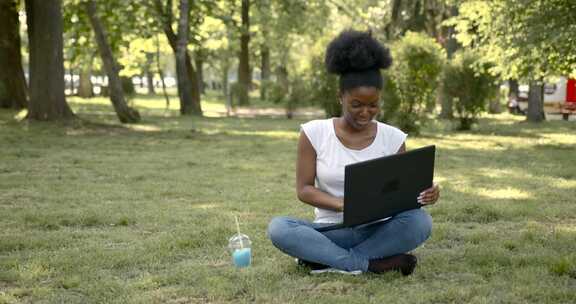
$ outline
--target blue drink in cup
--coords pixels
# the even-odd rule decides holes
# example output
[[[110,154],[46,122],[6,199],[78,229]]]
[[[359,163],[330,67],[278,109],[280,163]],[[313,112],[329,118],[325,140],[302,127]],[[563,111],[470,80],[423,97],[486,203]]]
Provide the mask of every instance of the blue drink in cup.
[[[229,248],[231,251],[233,264],[238,268],[242,268],[247,267],[251,265],[251,242],[248,236],[244,234],[239,233],[229,238]]]

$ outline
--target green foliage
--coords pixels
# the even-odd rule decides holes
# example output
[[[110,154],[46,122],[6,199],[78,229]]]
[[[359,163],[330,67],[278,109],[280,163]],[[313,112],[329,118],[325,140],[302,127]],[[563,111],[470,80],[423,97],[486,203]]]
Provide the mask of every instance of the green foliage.
[[[574,52],[574,31],[576,27],[576,2],[563,0],[541,0],[521,1],[517,0],[487,1],[474,0],[463,3],[459,8],[460,15],[447,23],[456,25],[457,33],[457,38],[464,46],[478,49],[486,61],[493,61],[492,73],[499,74],[504,78],[533,79],[554,75],[564,75],[576,73],[576,56]]]
[[[392,94],[398,97],[399,102],[398,106],[383,109],[389,119],[390,117],[397,126],[407,132],[417,134],[425,118],[425,109],[435,103],[435,94],[443,64],[444,52],[440,45],[436,43],[433,39],[423,34],[419,33],[408,32],[403,38],[393,44],[391,48],[394,61],[393,65],[388,72],[385,77],[390,77],[393,82],[387,90],[394,90]]]
[[[122,76],[120,78],[123,91],[127,96],[134,96],[136,92],[135,93],[135,88],[131,78],[130,77],[126,77]]]
[[[383,122],[391,123],[395,116],[398,112],[401,102],[401,101],[398,95],[398,89],[396,84],[394,80],[390,77],[384,77],[383,89],[381,93],[381,110],[379,120]]]
[[[497,79],[488,72],[488,64],[483,64],[478,53],[468,50],[464,50],[457,53],[454,59],[445,65],[443,76],[443,88],[445,98],[452,98],[453,102],[459,122],[459,130],[469,130],[478,117],[480,113],[484,111],[489,100],[497,97],[499,88],[497,83]]]
[[[325,111],[327,117],[337,117],[341,115],[342,111],[342,107],[338,102],[336,97],[339,90],[337,76],[332,74],[327,73],[322,56],[314,56],[311,61],[310,76],[310,96],[315,104],[319,104]]]
[[[276,104],[282,104],[286,111],[287,118],[291,119],[296,108],[300,105],[308,101],[310,89],[306,82],[300,78],[290,79],[285,85],[280,84],[279,82],[267,81],[266,84],[269,96],[269,100]]]

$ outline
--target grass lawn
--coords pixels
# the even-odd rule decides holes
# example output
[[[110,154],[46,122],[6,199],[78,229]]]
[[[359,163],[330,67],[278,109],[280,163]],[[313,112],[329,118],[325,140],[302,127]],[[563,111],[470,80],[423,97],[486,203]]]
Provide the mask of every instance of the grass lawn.
[[[266,236],[267,221],[277,214],[312,219],[312,208],[297,201],[294,188],[295,153],[300,119],[271,118],[179,117],[175,111],[164,112],[162,98],[133,100],[144,118],[142,123],[120,127],[108,101],[100,99],[85,100],[70,98],[73,109],[82,118],[114,126],[83,124],[71,128],[48,123],[30,124],[13,122],[14,112],[0,110],[0,303],[353,303],[576,303],[576,123],[556,120],[533,126],[506,114],[482,117],[480,125],[471,132],[454,132],[445,122],[435,122],[418,137],[408,138],[408,149],[430,144],[438,145],[436,179],[443,189],[441,201],[429,209],[434,219],[433,237],[415,252],[420,261],[414,275],[402,278],[399,274],[348,276],[332,274],[311,276],[271,245]],[[240,270],[231,267],[227,239],[235,233],[234,214],[240,217],[242,230],[253,239],[253,267]],[[204,109],[222,110],[222,105],[211,98]]]

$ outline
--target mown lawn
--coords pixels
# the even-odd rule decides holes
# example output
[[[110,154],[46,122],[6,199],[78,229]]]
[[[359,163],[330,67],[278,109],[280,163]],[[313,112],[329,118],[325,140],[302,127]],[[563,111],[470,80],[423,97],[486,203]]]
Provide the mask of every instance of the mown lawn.
[[[119,126],[107,101],[71,99],[75,112],[84,119],[109,125],[81,124],[66,127],[45,123],[37,124],[15,123],[12,112],[0,110],[0,303],[404,303],[576,303],[576,123],[555,121],[532,126],[506,114],[483,117],[479,126],[471,132],[455,132],[444,122],[433,122],[422,136],[408,138],[408,149],[430,144],[438,146],[436,180],[443,189],[441,201],[430,210],[435,224],[432,238],[415,252],[420,262],[415,274],[405,278],[397,274],[349,276],[335,275],[310,276],[289,258],[276,250],[266,238],[266,224],[274,215],[288,215],[312,219],[312,209],[296,200],[294,190],[294,164],[299,124],[306,119],[261,118],[179,117],[175,111],[164,112],[162,98],[133,100],[145,119],[139,125]],[[232,268],[226,240],[235,233],[234,214],[240,217],[243,231],[253,239],[253,267],[241,270]],[[211,101],[204,108],[222,110],[221,104]]]

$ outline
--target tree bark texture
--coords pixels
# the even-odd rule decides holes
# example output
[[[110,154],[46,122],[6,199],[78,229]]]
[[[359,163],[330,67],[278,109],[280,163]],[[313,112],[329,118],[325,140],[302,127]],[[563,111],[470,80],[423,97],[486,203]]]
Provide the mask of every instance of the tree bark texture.
[[[92,54],[89,58],[83,58],[80,68],[79,82],[78,95],[83,98],[89,98],[94,97],[93,85],[91,81],[92,71],[93,58]]]
[[[21,109],[27,106],[26,82],[22,66],[22,59],[20,50],[21,46],[19,31],[18,9],[17,7],[18,1],[14,0],[4,0],[0,2],[0,108],[6,108]]]
[[[511,97],[518,98],[519,92],[519,85],[517,80],[515,79],[511,79],[508,81],[509,87],[508,97],[511,98]]]
[[[448,59],[452,59],[455,52],[458,50],[459,46],[458,42],[455,37],[456,33],[455,27],[456,26],[452,25],[447,28],[446,37],[445,47]],[[458,16],[459,12],[457,6],[451,6],[450,9],[450,17],[454,17]]]
[[[176,57],[177,79],[178,91],[181,102],[181,106],[180,113],[183,115],[188,115],[192,114],[192,98],[191,94],[192,88],[192,84],[190,79],[187,75],[186,63],[187,57],[187,48],[189,32],[189,27],[188,23],[189,19],[189,5],[188,0],[180,0],[179,7],[179,15],[176,46]]]
[[[105,71],[108,77],[110,93],[110,98],[116,113],[119,119],[122,123],[134,123],[140,121],[140,115],[136,110],[128,106],[125,98],[121,80],[118,74],[119,70],[117,63],[116,63],[110,46],[106,38],[106,33],[97,15],[96,5],[94,0],[89,0],[86,4],[86,10],[92,26]]]
[[[160,79],[162,87],[163,94],[166,102],[166,107],[165,109],[167,112],[170,106],[170,99],[167,92],[166,85],[164,77],[164,73],[161,67],[160,60],[160,45],[158,36],[157,34],[155,38],[156,46],[156,59],[157,69]]]
[[[261,100],[267,100],[267,85],[270,80],[271,71],[270,64],[270,49],[265,42],[261,47],[261,79],[260,96]]]
[[[154,74],[152,71],[152,65],[154,62],[154,53],[150,52],[146,53],[146,63],[145,67],[146,83],[149,96],[155,94],[154,79],[153,80]]]
[[[453,104],[453,100],[447,96],[444,92],[444,90],[440,84],[440,90],[439,88],[437,97],[438,98],[441,105],[441,111],[439,115],[440,118],[445,119],[453,119],[454,117]]]
[[[196,69],[198,83],[198,87],[202,95],[205,93],[204,78],[203,68],[204,64],[204,58],[201,52],[196,52],[195,56],[194,57]]]
[[[532,122],[540,122],[545,120],[545,117],[543,101],[544,95],[543,82],[536,80],[531,80],[529,86],[528,106],[527,113],[527,121]]]
[[[192,97],[190,105],[183,105],[183,101],[180,99],[181,108],[190,109],[192,115],[202,115],[201,102],[201,96],[198,84],[197,75],[193,66],[192,65],[190,56],[188,50],[184,53],[186,58],[185,67],[186,73],[189,79],[191,90],[189,93]],[[172,28],[172,1],[168,0],[165,7],[160,0],[154,0],[154,6],[160,18],[162,28],[173,51],[175,56],[177,55],[177,35]],[[177,59],[176,64],[177,65],[179,64]],[[176,70],[178,71],[178,65]]]
[[[66,120],[75,117],[65,98],[65,91],[63,57],[63,24],[61,8],[61,0],[26,0],[26,7],[30,55],[30,83],[29,88],[30,96],[29,109],[27,117],[30,120],[46,121],[53,120]]]
[[[238,99],[239,105],[247,105],[250,103],[249,98],[249,92],[251,84],[250,66],[249,59],[249,52],[250,32],[249,34],[250,21],[249,16],[250,4],[250,0],[242,0],[241,11],[242,22],[240,42],[241,48],[239,53],[238,82],[239,87],[238,92]]]

